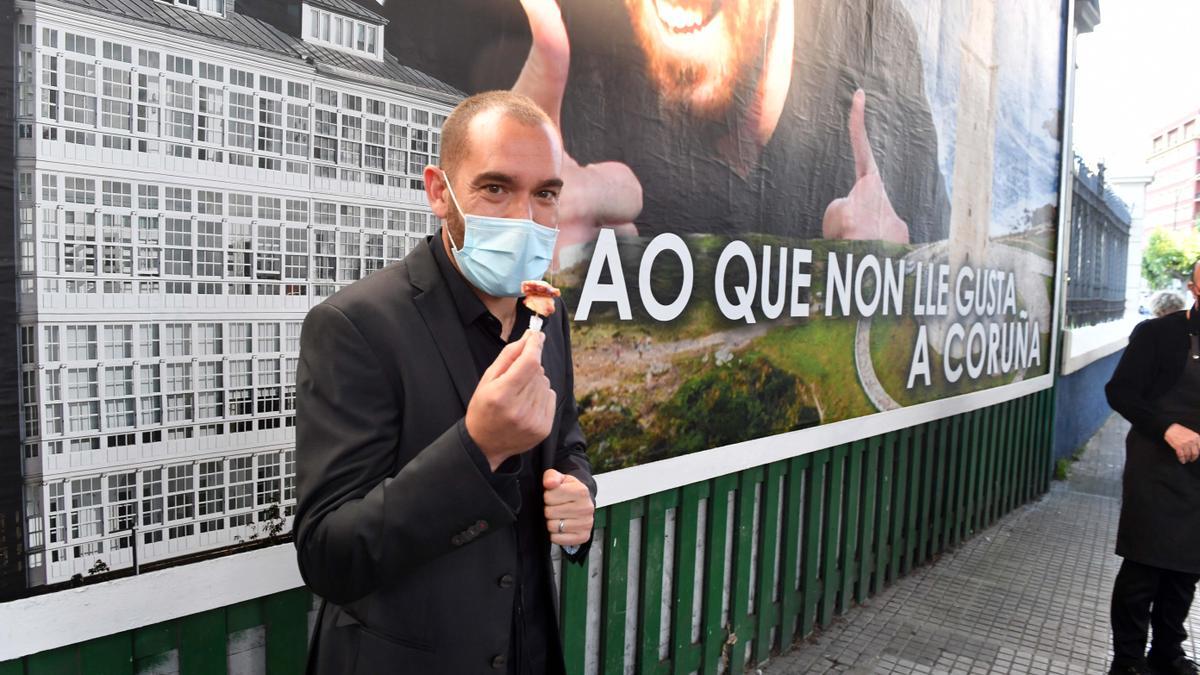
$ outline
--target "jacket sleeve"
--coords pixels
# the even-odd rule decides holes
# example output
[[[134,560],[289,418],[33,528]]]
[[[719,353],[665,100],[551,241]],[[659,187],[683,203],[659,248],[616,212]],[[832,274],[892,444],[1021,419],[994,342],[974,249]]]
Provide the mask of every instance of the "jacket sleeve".
[[[1146,398],[1146,393],[1150,390],[1156,370],[1156,360],[1167,355],[1159,354],[1150,321],[1139,324],[1131,333],[1128,344],[1110,380],[1105,387],[1106,397],[1110,406],[1127,420],[1140,433],[1154,440],[1163,440],[1165,431],[1175,421],[1162,415],[1156,405]]]
[[[563,335],[566,363],[566,400],[563,405],[555,463],[555,469],[562,473],[572,475],[587,486],[594,504],[597,492],[597,486],[591,472],[591,467],[586,452],[586,440],[579,424],[577,404],[574,394],[573,362],[570,338],[570,323],[567,319],[565,306],[560,299],[558,310],[563,318],[561,322]],[[592,542],[591,538],[572,553],[566,553],[565,557],[572,562],[581,563],[586,560]]]
[[[397,447],[402,427],[403,389],[387,379],[373,350],[349,318],[340,309],[326,302],[313,308],[304,322],[297,376],[297,478],[298,500],[294,530],[300,571],[308,586],[321,597],[342,605],[367,595],[383,584],[515,520],[515,516],[474,464],[464,444],[465,428],[461,419],[397,470]]]

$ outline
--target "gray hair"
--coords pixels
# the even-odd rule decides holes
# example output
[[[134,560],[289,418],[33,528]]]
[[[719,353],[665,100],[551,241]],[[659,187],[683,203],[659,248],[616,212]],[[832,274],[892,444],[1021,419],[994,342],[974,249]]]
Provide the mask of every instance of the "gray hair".
[[[1178,293],[1171,291],[1159,291],[1152,296],[1149,303],[1152,314],[1156,317],[1160,317],[1185,309],[1185,301]]]

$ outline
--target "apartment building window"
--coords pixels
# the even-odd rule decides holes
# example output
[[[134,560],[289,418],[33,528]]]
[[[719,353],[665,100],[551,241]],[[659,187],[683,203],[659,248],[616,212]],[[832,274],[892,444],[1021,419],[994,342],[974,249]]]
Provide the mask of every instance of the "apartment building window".
[[[144,427],[162,424],[161,371],[161,366],[157,364],[152,365],[141,365],[139,370],[141,423]]]
[[[90,206],[95,204],[95,180],[86,178],[67,176],[64,181],[64,200],[68,203],[86,205]]]
[[[285,150],[287,154],[302,157],[306,157],[308,153],[309,137],[309,115],[308,106],[304,104],[287,103],[287,129]]]
[[[281,499],[280,458],[277,453],[257,455],[256,500],[256,505],[261,507],[279,503]]]
[[[228,458],[229,472],[228,511],[242,511],[253,507],[254,481],[252,456]]]
[[[281,227],[272,225],[258,225],[257,230],[256,267],[256,278],[278,280],[282,273],[281,254],[281,244],[280,239]]]
[[[43,408],[44,412],[43,427],[43,435],[54,435],[64,433],[64,406],[62,397],[61,370],[57,369],[46,369],[42,374],[44,393]]]
[[[346,50],[355,52],[375,58],[379,58],[378,45],[380,29],[378,25],[366,23],[313,7],[309,7],[309,28],[307,39]]]
[[[105,274],[131,275],[133,269],[132,218],[128,215],[103,214],[103,264],[102,269]]]
[[[163,503],[162,468],[142,470],[141,505],[141,527],[148,528],[163,524]],[[149,544],[162,540],[162,530],[157,530],[144,533],[144,543]]]
[[[93,325],[67,325],[66,330],[66,348],[68,361],[84,361],[97,359],[97,327]]]
[[[39,409],[36,371],[24,370],[21,374],[21,399],[22,435],[23,439],[36,438],[39,434]]]
[[[198,221],[197,228],[196,277],[202,277],[221,278],[224,265],[223,256],[222,223],[214,221]]]
[[[224,464],[222,460],[200,462],[199,469],[199,516],[203,517],[223,513],[225,509]]]
[[[342,281],[352,281],[361,278],[362,271],[361,260],[360,233],[343,231],[339,235],[338,242],[339,246],[338,257],[338,273],[337,280]]]
[[[189,356],[192,354],[191,343],[191,325],[187,323],[167,323],[165,326],[165,344],[164,355],[168,357],[176,357]]]
[[[259,98],[258,151],[276,154],[283,154],[283,102],[275,99]]]
[[[194,506],[195,502],[194,485],[194,466],[189,463],[167,467],[167,522],[175,522],[193,518],[195,513]]]
[[[70,514],[72,539],[77,539],[96,536],[103,534],[102,489],[100,476],[75,479],[70,482],[71,506]]]
[[[104,329],[105,359],[126,359],[133,358],[133,326],[129,324],[117,324],[113,325],[106,325]]]
[[[285,278],[295,280],[304,280],[308,278],[308,244],[307,237],[308,233],[306,228],[290,227],[286,229]]]
[[[221,361],[207,361],[199,363],[198,380],[198,389],[207,391],[223,389],[224,383],[222,372],[223,370]]]
[[[202,356],[222,354],[222,323],[199,323],[197,326],[197,353]]]
[[[133,366],[105,367],[105,403],[106,429],[110,430],[135,426]]]
[[[63,64],[64,68],[63,121],[89,126],[94,126],[96,122],[96,72],[94,63],[65,58]]]
[[[102,205],[122,208],[132,208],[132,189],[131,184],[127,182],[104,180],[102,183]]]
[[[105,66],[102,70],[103,78],[103,84],[101,104],[101,127],[129,132],[133,129],[132,75],[129,70]]]
[[[361,163],[362,145],[361,141],[363,136],[362,130],[363,122],[361,118],[343,114],[341,118],[341,135],[340,152],[338,158],[338,164],[359,167]]]
[[[229,91],[229,113],[230,117],[228,142],[231,146],[251,150],[254,146],[254,117],[253,94],[235,91]]]
[[[229,325],[229,331],[227,339],[228,353],[235,354],[247,354],[253,352],[252,341],[252,331],[251,324],[246,322],[234,322]]]

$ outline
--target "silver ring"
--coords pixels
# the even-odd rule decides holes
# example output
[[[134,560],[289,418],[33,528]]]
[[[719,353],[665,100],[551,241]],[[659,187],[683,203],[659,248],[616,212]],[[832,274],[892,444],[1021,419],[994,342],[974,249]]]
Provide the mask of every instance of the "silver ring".
[[[565,521],[561,518],[558,523],[558,525],[557,532],[560,534],[564,532],[565,528]]]

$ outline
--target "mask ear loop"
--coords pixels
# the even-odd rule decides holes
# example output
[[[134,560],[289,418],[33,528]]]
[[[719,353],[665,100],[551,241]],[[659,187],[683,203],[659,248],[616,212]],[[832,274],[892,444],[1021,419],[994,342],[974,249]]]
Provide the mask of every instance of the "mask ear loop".
[[[451,186],[448,176],[444,170],[441,170],[442,178],[448,193],[455,208],[459,213],[461,218],[465,221],[465,215],[459,204]],[[457,251],[461,251],[463,247],[460,247],[454,242],[452,232],[447,222],[447,233],[451,239],[452,247]]]

